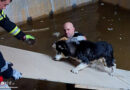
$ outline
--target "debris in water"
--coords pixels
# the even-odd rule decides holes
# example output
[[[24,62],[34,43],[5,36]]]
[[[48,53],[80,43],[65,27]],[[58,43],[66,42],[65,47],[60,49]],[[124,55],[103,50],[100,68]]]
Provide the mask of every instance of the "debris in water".
[[[108,19],[108,22],[112,20]]]
[[[59,37],[60,36],[60,32],[56,32],[52,34],[54,35],[53,36]]]
[[[115,20],[111,19],[112,22]]]
[[[112,28],[107,28],[108,31],[112,31],[114,29]]]
[[[122,37],[120,37],[120,40],[122,40]]]
[[[118,14],[116,10],[114,13],[114,15],[117,15]]]
[[[117,19],[120,21],[120,18]]]
[[[84,11],[84,8],[82,8],[81,11]]]
[[[99,4],[102,6],[104,6],[104,3]]]
[[[39,22],[43,23],[45,21],[42,20]]]
[[[101,18],[103,19],[107,18],[105,17],[105,16]]]
[[[98,41],[101,41],[101,38],[98,38]]]
[[[31,32],[35,32],[46,31],[50,29],[51,28],[42,28],[40,29],[35,29],[24,31],[22,32],[27,32],[27,33]]]
[[[115,20],[111,19],[108,19],[108,22],[113,22]]]
[[[2,37],[0,39],[3,40],[6,38]]]

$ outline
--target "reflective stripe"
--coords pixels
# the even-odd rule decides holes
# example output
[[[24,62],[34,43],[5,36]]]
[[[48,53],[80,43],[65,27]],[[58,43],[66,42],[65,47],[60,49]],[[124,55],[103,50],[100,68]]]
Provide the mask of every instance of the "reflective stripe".
[[[16,26],[10,33],[15,36],[20,32],[20,29]]]
[[[6,15],[3,13],[5,12],[2,10],[2,14],[4,17],[5,19]]]
[[[0,22],[3,18],[0,14]]]
[[[0,15],[0,21],[4,19],[5,17],[6,19],[6,14],[5,16],[3,9],[2,12]]]

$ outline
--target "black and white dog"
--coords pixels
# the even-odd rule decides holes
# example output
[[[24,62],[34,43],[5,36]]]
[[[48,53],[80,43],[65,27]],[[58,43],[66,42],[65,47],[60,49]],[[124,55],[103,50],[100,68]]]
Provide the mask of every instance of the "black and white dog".
[[[105,65],[112,70],[111,71],[112,73],[114,68],[113,68],[115,65],[115,60],[113,56],[113,50],[112,45],[104,41],[95,42],[87,41],[89,40],[83,41],[79,41],[79,43],[71,42],[67,42],[67,40],[62,40],[58,41],[54,44],[53,45],[54,48],[55,46],[57,53],[55,57],[55,60],[59,60],[65,56],[66,57],[72,57],[77,59],[81,61],[81,63],[73,69],[71,71],[76,74],[80,71],[78,70],[81,70],[88,66],[88,64],[89,64],[94,61],[102,60],[102,62],[106,62],[103,64]]]

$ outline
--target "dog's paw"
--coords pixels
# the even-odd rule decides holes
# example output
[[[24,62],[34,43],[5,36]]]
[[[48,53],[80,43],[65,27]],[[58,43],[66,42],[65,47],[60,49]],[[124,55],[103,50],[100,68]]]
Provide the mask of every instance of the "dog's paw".
[[[59,58],[55,58],[54,56],[53,60],[57,61],[61,61],[60,60]]]
[[[62,57],[62,55],[57,55],[53,58],[55,61],[59,61]]]
[[[79,71],[76,69],[72,69],[71,72],[75,74],[78,74]]]
[[[56,58],[56,57],[53,57],[53,60],[57,61],[61,60]]]

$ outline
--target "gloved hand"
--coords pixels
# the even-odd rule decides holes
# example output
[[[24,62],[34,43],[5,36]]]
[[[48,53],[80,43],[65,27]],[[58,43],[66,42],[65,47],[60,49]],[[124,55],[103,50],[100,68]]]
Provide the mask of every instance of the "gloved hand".
[[[13,70],[13,79],[16,80],[20,79],[22,77],[22,73],[20,73],[20,72],[15,70],[14,68]]]
[[[25,35],[23,38],[23,39],[27,44],[32,45],[35,43],[35,37],[34,37],[30,35]]]

